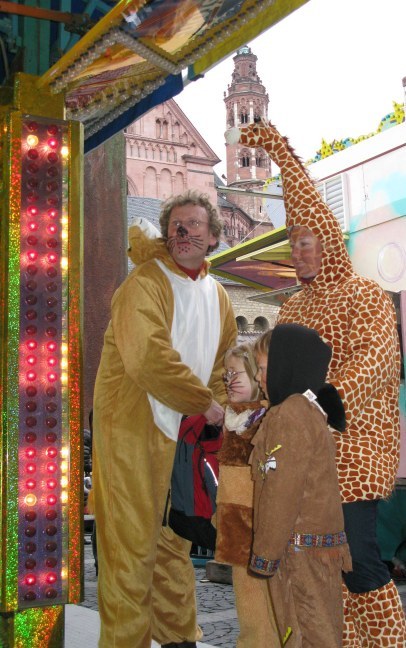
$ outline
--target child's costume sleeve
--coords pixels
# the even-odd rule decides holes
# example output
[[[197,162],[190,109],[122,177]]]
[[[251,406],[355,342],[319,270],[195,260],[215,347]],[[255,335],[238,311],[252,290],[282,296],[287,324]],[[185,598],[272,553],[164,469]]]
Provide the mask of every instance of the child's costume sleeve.
[[[289,540],[299,513],[301,503],[312,454],[312,441],[311,436],[302,422],[301,413],[303,406],[300,402],[302,396],[289,398],[290,405],[282,406],[278,415],[273,415],[272,409],[267,415],[259,431],[253,441],[254,447],[250,460],[254,482],[254,535],[252,553],[249,567],[251,571],[266,576],[272,576],[276,571]]]

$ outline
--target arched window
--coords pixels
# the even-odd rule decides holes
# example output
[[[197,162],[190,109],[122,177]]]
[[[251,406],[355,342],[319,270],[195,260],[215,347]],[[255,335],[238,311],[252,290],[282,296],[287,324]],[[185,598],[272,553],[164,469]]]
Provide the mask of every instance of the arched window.
[[[248,154],[243,152],[240,162],[241,167],[249,167],[250,165],[250,159]]]
[[[239,332],[246,331],[248,330],[248,323],[247,319],[243,316],[237,316],[236,319],[237,327]]]
[[[240,119],[241,124],[248,123],[248,116],[247,112],[241,112]]]
[[[182,173],[181,172],[177,172],[175,176],[174,191],[177,194],[183,193],[184,189],[184,177]]]
[[[168,122],[165,120],[164,119],[162,126],[163,126],[162,131],[162,135],[163,139],[168,139]]]
[[[144,196],[152,198],[158,198],[157,191],[157,183],[156,170],[152,167],[147,167],[145,171],[144,182]]]
[[[160,119],[156,119],[156,136],[157,138],[161,138],[162,136],[162,125]]]
[[[173,193],[172,188],[172,180],[170,171],[167,169],[162,169],[160,176],[160,198],[165,199],[169,197]]]
[[[255,331],[259,331],[264,332],[268,330],[269,328],[269,323],[267,319],[264,317],[260,316],[254,319],[254,327]]]

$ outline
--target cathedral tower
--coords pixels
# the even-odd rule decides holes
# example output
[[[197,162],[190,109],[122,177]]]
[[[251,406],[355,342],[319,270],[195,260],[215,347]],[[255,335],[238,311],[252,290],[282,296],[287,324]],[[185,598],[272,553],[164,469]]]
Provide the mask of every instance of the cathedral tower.
[[[242,46],[234,57],[234,70],[232,74],[232,80],[223,96],[226,108],[226,127],[228,128],[251,122],[258,118],[263,117],[267,119],[269,99],[267,92],[257,73],[256,66],[257,58],[248,46]],[[254,189],[262,186],[264,180],[271,176],[270,160],[267,154],[260,149],[253,149],[238,144],[226,145],[227,171],[227,185]]]

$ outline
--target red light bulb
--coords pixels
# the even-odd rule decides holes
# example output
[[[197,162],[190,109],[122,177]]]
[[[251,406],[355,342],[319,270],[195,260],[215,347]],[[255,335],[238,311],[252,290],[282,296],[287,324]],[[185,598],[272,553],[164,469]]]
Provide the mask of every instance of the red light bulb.
[[[26,449],[25,453],[27,457],[31,459],[35,457],[37,453],[36,454],[36,449],[32,447],[30,447]]]
[[[49,209],[47,213],[50,218],[55,219],[58,215],[58,211],[56,209],[52,208],[50,209]]]
[[[27,372],[26,377],[28,381],[35,381],[37,376],[35,372],[31,370]]]
[[[52,341],[49,341],[46,346],[48,350],[48,351],[53,352],[56,350],[57,346],[56,342]]]
[[[57,231],[57,226],[53,223],[51,223],[51,224],[47,226],[47,229],[50,234],[55,234]]]
[[[38,215],[39,211],[38,207],[34,206],[30,206],[28,209],[28,213],[32,216],[34,216]]]
[[[26,347],[27,345],[28,349],[32,351],[33,350],[37,348],[37,342],[34,340],[31,339],[26,342]]]
[[[57,500],[57,496],[53,494],[47,496],[47,503],[52,506],[53,506],[56,504]]]
[[[56,582],[57,580],[57,574],[53,572],[49,572],[46,577],[46,581],[50,584],[52,584]]]
[[[31,462],[26,464],[26,472],[32,474],[36,472],[36,465],[33,463]]]
[[[49,253],[47,256],[49,263],[56,263],[58,259],[58,255],[54,253]]]
[[[47,375],[48,381],[50,382],[54,382],[58,379],[58,375],[54,372],[49,372]]]
[[[36,356],[30,355],[31,356],[27,356],[27,363],[31,365],[32,367],[35,363],[36,364],[37,359]]]
[[[30,250],[27,254],[29,260],[31,261],[35,261],[37,259],[38,255],[38,253],[34,250]]]
[[[54,137],[50,137],[47,142],[49,147],[52,149],[56,149],[58,145],[58,140]]]
[[[53,462],[49,462],[47,465],[47,471],[50,473],[54,473],[56,472],[58,468],[57,464]]]
[[[52,367],[56,366],[57,362],[57,360],[56,358],[52,356],[53,357],[49,357],[47,362],[50,367]]]
[[[36,576],[33,574],[29,574],[27,575],[26,575],[24,580],[26,585],[31,586],[35,584],[36,582]]]
[[[47,447],[46,453],[49,458],[55,458],[57,455],[57,449],[54,447],[49,447],[48,449]]]
[[[55,479],[48,479],[46,483],[47,483],[47,487],[50,489],[52,489],[56,488],[57,484],[57,480]]]
[[[38,228],[38,223],[34,221],[30,221],[28,224],[28,227],[30,231],[36,231]]]
[[[26,488],[29,490],[33,490],[36,486],[36,481],[33,479],[31,478],[26,480]]]

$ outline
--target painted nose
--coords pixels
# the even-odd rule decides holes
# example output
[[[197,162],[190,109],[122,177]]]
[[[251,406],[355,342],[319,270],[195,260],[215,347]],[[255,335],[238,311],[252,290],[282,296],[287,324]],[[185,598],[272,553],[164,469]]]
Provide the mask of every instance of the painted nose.
[[[184,225],[179,225],[179,227],[177,229],[177,235],[181,237],[182,238],[188,235],[188,231],[187,229],[182,226]]]

